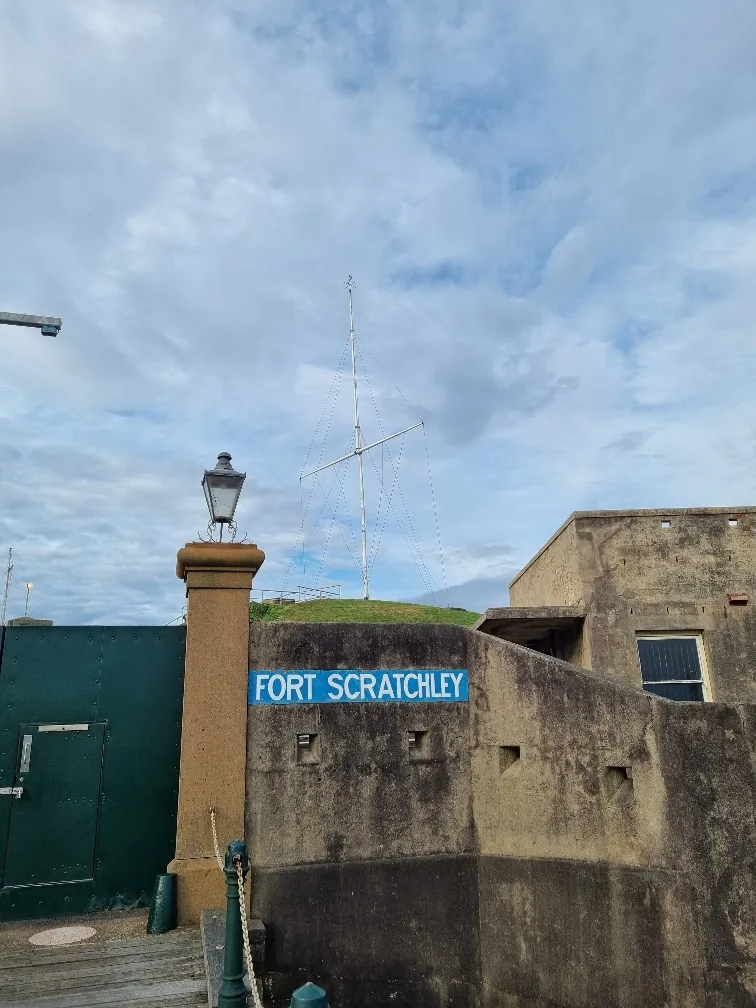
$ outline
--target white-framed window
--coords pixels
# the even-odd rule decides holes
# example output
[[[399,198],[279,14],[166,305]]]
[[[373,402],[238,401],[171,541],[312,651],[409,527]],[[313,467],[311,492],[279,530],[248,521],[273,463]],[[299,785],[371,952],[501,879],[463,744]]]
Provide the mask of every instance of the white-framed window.
[[[685,701],[704,701],[710,699],[710,693],[702,638],[700,634],[669,634],[641,635],[637,636],[638,656],[644,691],[672,700]]]

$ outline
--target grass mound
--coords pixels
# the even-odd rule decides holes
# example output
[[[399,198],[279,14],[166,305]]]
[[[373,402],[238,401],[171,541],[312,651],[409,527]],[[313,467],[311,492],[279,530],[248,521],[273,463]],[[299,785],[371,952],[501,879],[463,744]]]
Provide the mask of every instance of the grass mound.
[[[273,603],[250,603],[250,620],[276,621],[386,623],[442,623],[472,626],[479,617],[479,613],[458,609],[429,606],[411,603],[353,599],[318,599],[309,601],[285,605]]]

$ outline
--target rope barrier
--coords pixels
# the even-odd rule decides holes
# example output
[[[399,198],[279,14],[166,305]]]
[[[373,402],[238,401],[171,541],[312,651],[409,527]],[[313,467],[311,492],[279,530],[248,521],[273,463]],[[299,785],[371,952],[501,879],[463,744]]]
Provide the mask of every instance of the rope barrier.
[[[263,1008],[255,975],[249,939],[249,931],[245,914],[244,891],[244,882],[240,858],[236,857],[234,861],[236,870],[239,893],[239,904],[244,952],[250,984],[253,1001],[255,1008]]]
[[[224,869],[224,862],[220,854],[216,829],[216,813],[214,808],[210,808],[211,827],[215,858],[219,868],[223,873]]]

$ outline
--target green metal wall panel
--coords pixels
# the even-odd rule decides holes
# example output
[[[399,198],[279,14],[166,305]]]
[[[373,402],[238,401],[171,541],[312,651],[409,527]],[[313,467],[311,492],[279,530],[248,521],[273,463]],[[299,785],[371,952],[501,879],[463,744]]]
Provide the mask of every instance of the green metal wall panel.
[[[103,772],[103,789],[95,896],[98,907],[131,905],[148,900],[156,874],[165,872],[168,862],[174,857],[183,689],[185,636],[183,628],[126,627],[105,629],[103,639],[103,665],[106,671],[101,690],[101,709],[108,712],[108,734]]]
[[[72,759],[63,759],[46,775],[51,803],[46,813],[32,807],[33,791],[26,809],[19,808],[25,799],[0,797],[0,865],[17,871],[20,833],[32,831],[26,820],[38,822],[29,843],[40,841],[39,831],[60,837],[62,803],[55,804],[53,792],[59,790],[64,801],[81,802],[69,818],[82,834],[78,849],[61,850],[54,864],[54,885],[6,885],[0,892],[0,919],[48,915],[105,907],[130,906],[147,901],[156,874],[164,871],[174,852],[184,661],[185,629],[181,627],[26,627],[5,629],[0,654],[0,786],[17,785],[21,726],[45,723],[102,723],[101,775],[92,773],[86,761],[94,754],[73,754],[77,743],[43,742],[36,753],[45,756],[44,747],[69,746]],[[94,849],[94,881],[71,881],[71,875],[81,871],[78,860]],[[10,813],[21,812],[14,825]],[[90,815],[94,801],[98,815]],[[43,771],[44,761],[35,765]]]

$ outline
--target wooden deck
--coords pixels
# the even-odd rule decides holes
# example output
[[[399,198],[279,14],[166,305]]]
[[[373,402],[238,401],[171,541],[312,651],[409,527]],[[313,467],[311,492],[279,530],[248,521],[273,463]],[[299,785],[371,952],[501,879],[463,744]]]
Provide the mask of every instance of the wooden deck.
[[[186,928],[156,936],[143,936],[120,941],[82,944],[56,948],[42,948],[4,954],[0,958],[0,1005],[4,1008],[150,1008],[206,1008],[208,1001],[202,948],[199,930]]]

